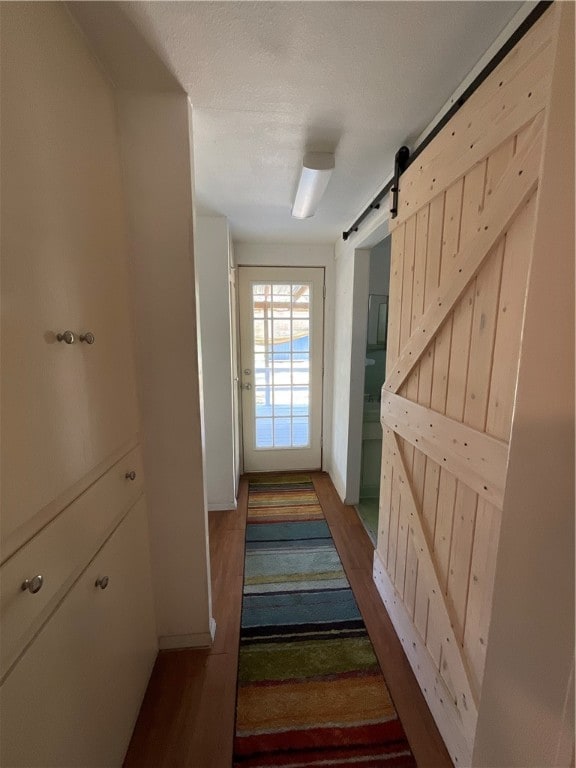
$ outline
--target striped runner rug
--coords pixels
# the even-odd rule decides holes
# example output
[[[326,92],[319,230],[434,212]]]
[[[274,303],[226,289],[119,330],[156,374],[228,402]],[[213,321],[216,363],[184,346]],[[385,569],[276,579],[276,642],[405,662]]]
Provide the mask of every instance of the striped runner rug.
[[[241,768],[304,768],[310,766],[333,768],[392,766],[407,768],[416,764],[383,677],[309,474],[260,475],[250,478],[234,751],[234,766]]]

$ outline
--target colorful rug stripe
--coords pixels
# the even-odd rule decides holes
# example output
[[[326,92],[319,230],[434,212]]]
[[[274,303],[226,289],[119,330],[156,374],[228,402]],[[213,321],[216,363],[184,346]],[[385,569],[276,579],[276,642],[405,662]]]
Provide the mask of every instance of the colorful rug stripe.
[[[297,473],[250,476],[244,588],[240,645],[234,763],[239,768],[303,768],[307,766],[413,768],[416,764],[380,669],[354,597],[309,476]]]

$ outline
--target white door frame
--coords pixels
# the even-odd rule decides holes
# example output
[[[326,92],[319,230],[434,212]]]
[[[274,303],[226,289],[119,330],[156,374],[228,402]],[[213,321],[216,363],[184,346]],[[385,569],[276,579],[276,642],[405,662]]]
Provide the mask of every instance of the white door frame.
[[[350,376],[349,425],[347,453],[348,455],[345,494],[346,504],[356,504],[359,500],[361,480],[361,461],[364,408],[365,365],[367,336],[367,320],[369,293],[370,250],[389,235],[388,218],[379,224],[373,223],[373,228],[366,228],[366,232],[353,251],[354,272],[352,326],[352,336],[353,342],[351,351]],[[384,199],[383,206],[388,202]]]
[[[317,244],[254,242],[239,242],[233,241],[234,265],[236,269],[246,266],[322,267],[325,271],[326,296],[324,306],[324,368],[325,372],[323,387],[323,437],[322,470],[332,472],[333,458],[333,397],[335,342],[334,336],[335,324],[335,293],[336,273],[335,244],[331,242]],[[241,471],[245,470],[242,462]]]
[[[245,471],[276,471],[306,469],[319,469],[322,465],[324,326],[325,272],[324,267],[286,267],[265,266],[259,267],[240,267],[238,278],[240,323],[240,357],[242,396],[244,461]],[[309,443],[301,448],[296,446],[263,448],[256,448],[256,406],[257,384],[254,368],[254,327],[256,323],[252,316],[252,287],[254,283],[287,283],[305,283],[310,285],[310,319],[311,325],[309,366],[310,370]],[[273,328],[277,323],[268,320]]]

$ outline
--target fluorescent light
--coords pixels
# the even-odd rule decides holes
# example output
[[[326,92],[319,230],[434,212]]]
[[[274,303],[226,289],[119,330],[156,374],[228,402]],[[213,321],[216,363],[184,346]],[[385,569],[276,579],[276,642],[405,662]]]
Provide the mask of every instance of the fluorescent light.
[[[292,217],[300,219],[308,218],[313,216],[325,191],[334,167],[334,153],[309,153],[304,157],[302,170],[292,210]]]

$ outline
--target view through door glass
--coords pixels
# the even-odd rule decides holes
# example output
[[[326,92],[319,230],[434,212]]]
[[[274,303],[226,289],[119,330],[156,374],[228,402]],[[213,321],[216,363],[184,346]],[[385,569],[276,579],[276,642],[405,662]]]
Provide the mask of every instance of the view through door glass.
[[[240,299],[242,346],[243,429],[246,470],[313,468],[320,466],[321,384],[323,285],[323,269],[260,268],[240,268]]]
[[[310,407],[310,341],[309,332],[310,286],[306,284],[273,284],[252,283],[254,350],[254,370],[256,415],[256,448],[308,446],[310,433],[309,423]]]

